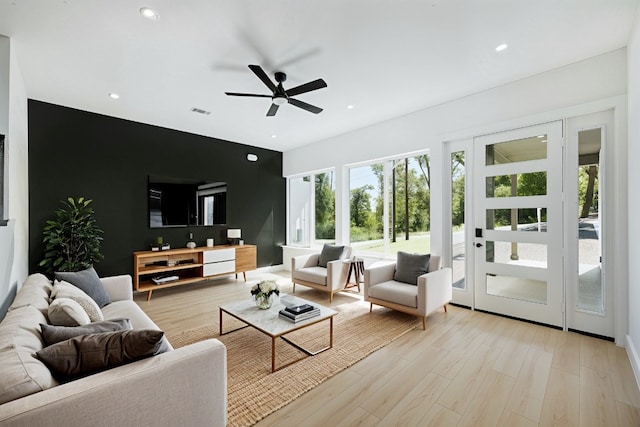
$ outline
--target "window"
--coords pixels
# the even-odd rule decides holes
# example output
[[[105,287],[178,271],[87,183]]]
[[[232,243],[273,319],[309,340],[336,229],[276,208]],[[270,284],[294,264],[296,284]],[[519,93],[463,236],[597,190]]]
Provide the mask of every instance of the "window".
[[[350,223],[350,240],[355,252],[378,253],[382,255],[394,255],[399,251],[425,254],[430,252],[430,174],[428,153],[412,157],[404,157],[364,166],[351,167],[349,171],[350,199],[349,207]]]
[[[289,225],[288,240],[290,245],[297,246],[309,247],[315,244],[335,243],[335,175],[333,171],[328,171],[289,179],[288,193],[289,197]]]

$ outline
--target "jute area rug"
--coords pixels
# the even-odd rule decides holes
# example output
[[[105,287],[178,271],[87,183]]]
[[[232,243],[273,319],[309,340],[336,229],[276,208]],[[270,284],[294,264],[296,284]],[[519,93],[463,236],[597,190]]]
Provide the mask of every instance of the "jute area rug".
[[[369,313],[369,303],[358,301],[336,305],[335,300],[331,307],[339,313],[334,318],[334,347],[318,355],[309,357],[282,340],[278,340],[276,346],[276,366],[281,366],[291,361],[306,358],[271,374],[271,338],[252,328],[245,328],[219,337],[218,312],[213,323],[168,337],[175,348],[210,338],[218,338],[227,346],[228,410],[228,426],[250,426],[287,404],[332,376],[415,328],[421,326],[420,320],[412,316],[379,307],[374,308],[373,313]],[[290,334],[288,338],[311,351],[325,347],[329,342],[329,322],[325,321]],[[224,332],[240,327],[242,323],[225,314],[223,320]]]

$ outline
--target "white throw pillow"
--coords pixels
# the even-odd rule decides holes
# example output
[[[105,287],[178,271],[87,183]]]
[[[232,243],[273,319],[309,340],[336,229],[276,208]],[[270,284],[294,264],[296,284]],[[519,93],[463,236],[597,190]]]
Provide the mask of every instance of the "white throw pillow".
[[[85,325],[91,323],[90,318],[80,304],[73,300],[68,298],[57,298],[49,305],[48,313],[49,323],[58,326],[76,326]]]
[[[57,298],[68,298],[77,302],[86,312],[92,322],[104,321],[104,317],[102,312],[96,302],[82,290],[71,284],[63,281],[56,281],[51,292],[51,297],[54,301]]]

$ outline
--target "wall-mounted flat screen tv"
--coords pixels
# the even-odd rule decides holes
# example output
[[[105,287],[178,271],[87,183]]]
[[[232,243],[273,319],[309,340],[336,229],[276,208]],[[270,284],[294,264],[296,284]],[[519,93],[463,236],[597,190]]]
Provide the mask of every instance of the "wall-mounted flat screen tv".
[[[226,225],[227,197],[227,183],[216,181],[194,180],[150,175],[148,179],[148,200],[150,228]]]

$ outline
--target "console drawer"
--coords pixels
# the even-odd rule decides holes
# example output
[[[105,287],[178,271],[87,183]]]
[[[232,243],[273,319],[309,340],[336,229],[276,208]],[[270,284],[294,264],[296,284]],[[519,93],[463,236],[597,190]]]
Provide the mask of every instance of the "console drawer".
[[[204,264],[203,267],[203,276],[210,276],[229,273],[235,273],[235,260],[229,260],[231,261],[226,261]]]
[[[208,250],[203,252],[203,264],[215,262],[227,261],[231,260],[235,260],[235,248],[228,248],[226,249],[212,250]]]

